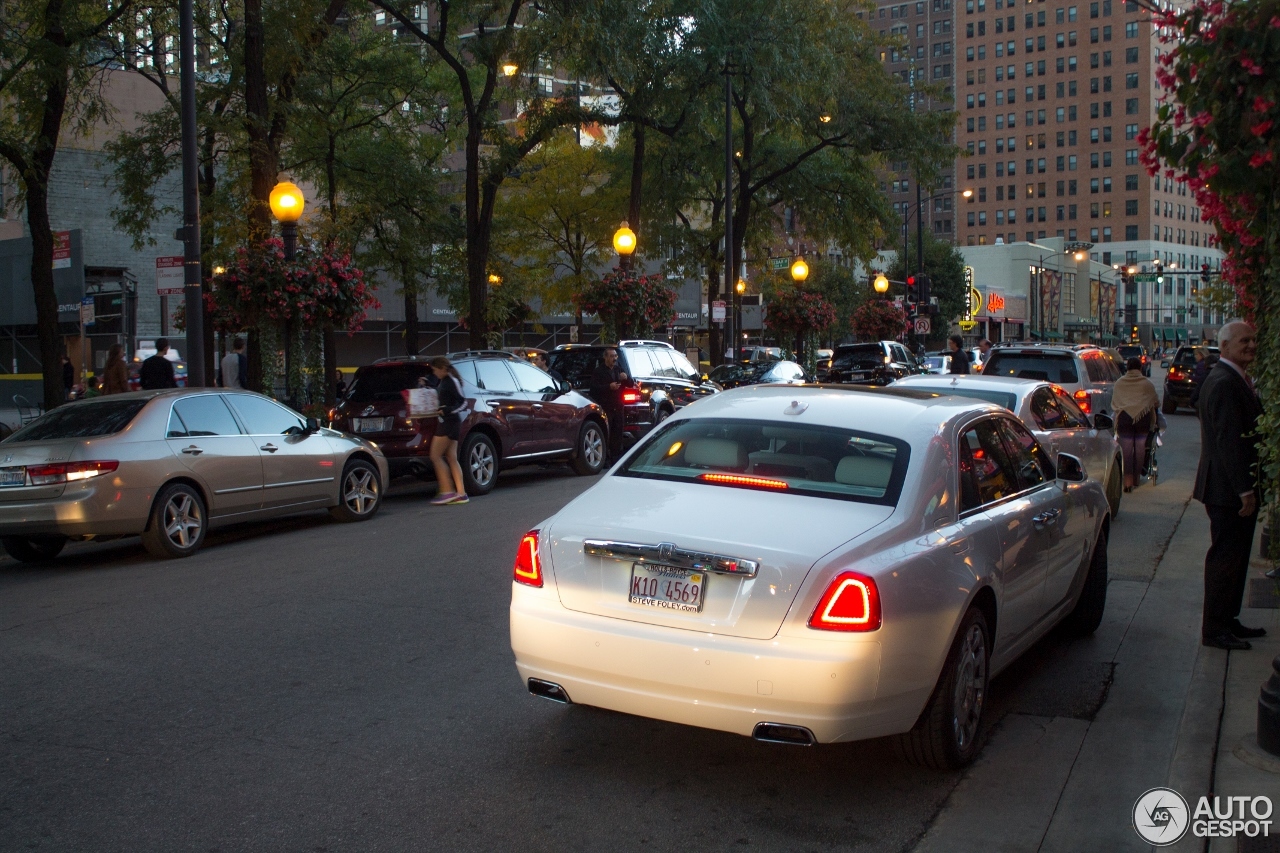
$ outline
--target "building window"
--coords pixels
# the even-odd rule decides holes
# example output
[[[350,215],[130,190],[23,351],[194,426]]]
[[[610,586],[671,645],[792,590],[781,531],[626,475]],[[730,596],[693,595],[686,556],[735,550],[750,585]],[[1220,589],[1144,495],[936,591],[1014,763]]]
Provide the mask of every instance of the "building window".
[[[1138,38],[1138,22],[1127,22],[1125,25],[1125,38]]]
[[[1137,165],[1139,161],[1138,158],[1138,149],[1126,149],[1125,154],[1125,165]]]
[[[1125,240],[1138,240],[1138,225],[1125,225]]]
[[[1093,177],[1090,181],[1090,190],[1091,194],[1097,194],[1099,191],[1099,179]]]
[[[1138,215],[1138,200],[1135,199],[1125,200],[1125,215]]]
[[[1125,111],[1126,115],[1137,115],[1139,112],[1139,101],[1136,97],[1131,99],[1126,99],[1125,104]]]
[[[1126,64],[1136,64],[1139,60],[1139,49],[1135,47],[1133,48],[1127,48],[1125,52],[1125,60]]]

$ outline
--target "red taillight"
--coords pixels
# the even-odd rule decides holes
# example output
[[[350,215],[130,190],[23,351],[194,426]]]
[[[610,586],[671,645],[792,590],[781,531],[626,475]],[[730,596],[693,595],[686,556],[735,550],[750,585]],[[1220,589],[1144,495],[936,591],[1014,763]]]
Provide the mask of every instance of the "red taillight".
[[[1081,389],[1074,392],[1073,398],[1084,414],[1090,414],[1091,410],[1091,399],[1089,394],[1085,389]]]
[[[767,478],[740,475],[718,474],[705,473],[698,478],[704,481],[728,485],[777,489],[786,489],[790,486],[786,481]]]
[[[513,580],[517,583],[539,588],[543,586],[543,579],[538,551],[538,530],[532,530],[525,534],[519,545],[514,565]]]
[[[49,485],[87,479],[116,471],[119,463],[113,460],[101,460],[28,466],[26,471],[32,485]]]
[[[1170,368],[1168,375],[1168,378],[1175,381],[1180,381],[1186,378],[1186,374],[1181,370],[1177,368]]]
[[[821,630],[860,632],[877,630],[881,624],[881,605],[875,581],[869,577],[849,571],[835,577],[823,595],[808,622],[809,627]]]
[[[632,404],[640,402],[642,394],[637,390],[629,389],[622,392],[622,400],[624,404]]]

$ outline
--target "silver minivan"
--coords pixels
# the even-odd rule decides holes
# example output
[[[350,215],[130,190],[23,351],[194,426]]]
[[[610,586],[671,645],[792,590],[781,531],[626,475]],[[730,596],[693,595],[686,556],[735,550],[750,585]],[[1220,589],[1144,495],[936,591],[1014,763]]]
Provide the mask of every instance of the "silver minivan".
[[[1041,344],[1030,341],[995,344],[982,371],[983,375],[1031,379],[1049,382],[1064,388],[1086,414],[1112,414],[1111,400],[1113,384],[1125,371],[1125,362],[1115,350],[1091,344]]]

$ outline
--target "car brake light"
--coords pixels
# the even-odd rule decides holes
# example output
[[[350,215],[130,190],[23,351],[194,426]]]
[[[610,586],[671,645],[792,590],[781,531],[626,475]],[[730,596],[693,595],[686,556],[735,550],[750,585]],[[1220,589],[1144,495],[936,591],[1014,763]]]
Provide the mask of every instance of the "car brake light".
[[[1085,389],[1081,389],[1074,392],[1073,398],[1084,414],[1090,414],[1091,410],[1091,402],[1089,393]]]
[[[738,475],[704,473],[698,477],[703,481],[728,485],[788,490],[789,485],[786,481],[768,478]]]
[[[809,627],[821,630],[860,632],[877,630],[881,624],[881,606],[876,583],[872,578],[847,570],[834,578],[823,595],[808,622]]]
[[[1179,381],[1185,378],[1183,371],[1177,368],[1170,368],[1168,378],[1175,381]]]
[[[32,485],[48,485],[88,479],[117,470],[119,463],[113,460],[101,460],[28,466],[26,470]]]
[[[624,404],[631,404],[639,402],[641,399],[641,393],[637,390],[628,389],[623,391],[622,396],[622,400]]]
[[[513,580],[517,583],[540,588],[544,585],[538,550],[539,530],[532,530],[525,534],[519,545],[514,565]]]

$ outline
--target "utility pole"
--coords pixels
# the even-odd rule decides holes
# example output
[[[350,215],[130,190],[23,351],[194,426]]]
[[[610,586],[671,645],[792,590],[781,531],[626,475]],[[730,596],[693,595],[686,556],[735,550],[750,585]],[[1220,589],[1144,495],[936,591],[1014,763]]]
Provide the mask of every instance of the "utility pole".
[[[733,164],[734,154],[733,143],[732,80],[730,66],[726,57],[724,87],[725,109],[725,217],[724,284],[725,300],[728,306],[733,305],[736,266],[734,255],[733,228]],[[726,310],[724,325],[732,361],[737,361],[737,343],[732,310]]]
[[[203,387],[205,379],[204,358],[204,309],[202,291],[200,217],[197,142],[194,23],[193,0],[181,0],[180,15],[180,63],[181,135],[183,194],[183,226],[180,232],[184,245],[184,280],[187,381],[188,387]]]

